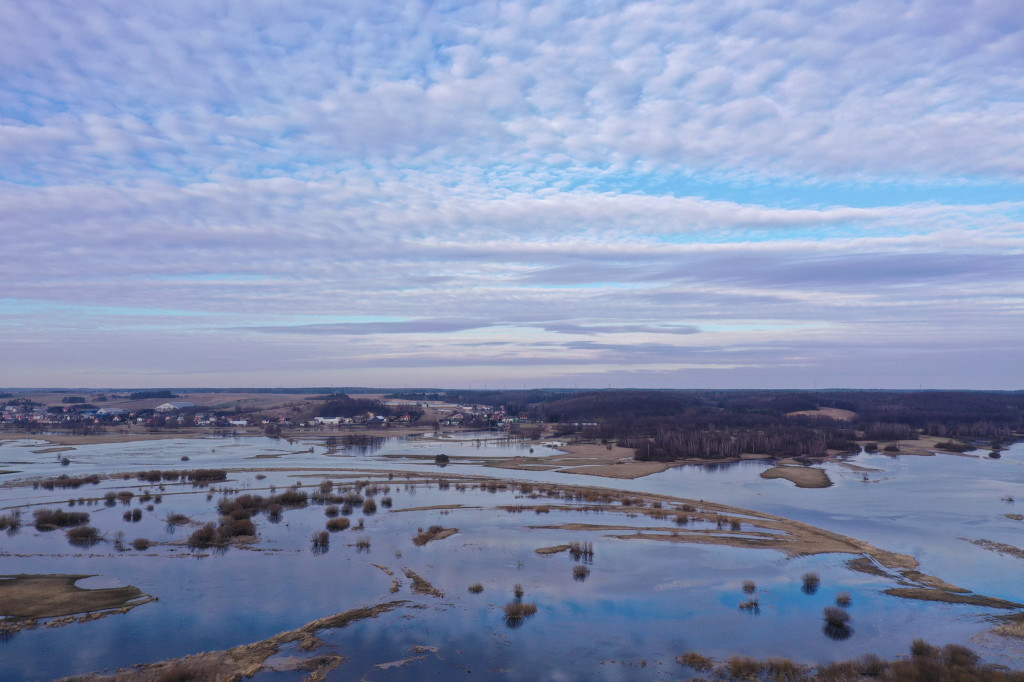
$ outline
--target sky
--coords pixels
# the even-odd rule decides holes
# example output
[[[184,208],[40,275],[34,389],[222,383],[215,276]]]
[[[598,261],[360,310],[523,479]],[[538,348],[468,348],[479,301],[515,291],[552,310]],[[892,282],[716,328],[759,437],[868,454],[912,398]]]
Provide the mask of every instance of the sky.
[[[317,386],[1024,389],[1024,16],[1018,0],[695,0],[691,2],[400,2],[35,0],[0,3],[0,387]]]

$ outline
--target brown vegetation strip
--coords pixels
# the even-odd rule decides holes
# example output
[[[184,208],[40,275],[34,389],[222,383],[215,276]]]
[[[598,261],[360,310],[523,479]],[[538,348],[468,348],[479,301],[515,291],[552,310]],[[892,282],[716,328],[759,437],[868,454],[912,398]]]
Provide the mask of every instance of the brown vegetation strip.
[[[558,545],[549,547],[537,548],[534,552],[540,555],[548,555],[555,554],[566,551],[570,549],[570,545],[566,544],[561,544],[563,545]]]
[[[970,540],[965,538],[961,538],[985,549],[991,551],[1021,559],[1024,559],[1024,550],[1015,546],[985,539],[980,539]]]
[[[467,509],[474,509],[479,507],[465,507],[460,504],[449,504],[447,505],[438,505],[414,507],[399,509],[392,509],[392,513],[407,512],[442,510]]]
[[[420,576],[410,569],[404,569],[405,576],[412,581],[412,589],[414,593],[421,594],[429,594],[439,598],[444,597],[444,593],[434,587],[431,583]]]
[[[317,635],[320,630],[342,628],[351,623],[383,614],[407,604],[408,600],[399,600],[368,607],[362,607],[313,621],[295,630],[282,633],[266,640],[221,651],[202,653],[152,664],[141,665],[119,670],[114,675],[94,674],[72,678],[82,682],[139,682],[156,679],[213,680],[220,682],[238,682],[245,678],[251,678],[263,670],[267,659],[278,653],[281,645],[297,641],[305,651],[322,645]],[[298,662],[295,669],[313,670],[313,674],[306,679],[324,680],[327,672],[346,660],[339,656],[320,656]]]
[[[944,590],[919,587],[901,587],[885,589],[883,593],[903,598],[959,604],[967,604],[989,608],[1010,609],[1024,608],[1023,604],[997,598],[974,594],[955,593]]]
[[[432,526],[425,530],[421,530],[413,539],[414,544],[418,546],[422,546],[432,541],[436,541],[445,539],[459,532],[458,528],[444,528],[440,526]]]

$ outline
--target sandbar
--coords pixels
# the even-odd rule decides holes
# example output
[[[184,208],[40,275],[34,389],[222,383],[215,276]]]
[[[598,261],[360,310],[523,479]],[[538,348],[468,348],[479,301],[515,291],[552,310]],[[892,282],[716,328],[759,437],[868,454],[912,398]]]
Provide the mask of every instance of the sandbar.
[[[810,467],[790,466],[775,466],[761,473],[761,477],[767,479],[784,479],[790,481],[800,488],[825,488],[834,485],[823,469]]]

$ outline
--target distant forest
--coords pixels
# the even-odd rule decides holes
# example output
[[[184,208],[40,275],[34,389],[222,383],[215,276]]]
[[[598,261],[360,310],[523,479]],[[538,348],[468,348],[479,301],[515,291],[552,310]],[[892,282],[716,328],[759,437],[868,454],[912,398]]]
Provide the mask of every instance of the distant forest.
[[[857,451],[857,440],[886,442],[917,439],[919,433],[951,439],[983,442],[996,449],[1024,434],[1024,392],[936,391],[897,392],[893,391],[650,390],[538,391],[465,391],[445,393],[444,399],[506,406],[507,413],[558,425],[555,433],[616,441],[625,446],[635,448],[637,459],[665,461],[686,458],[719,459],[746,453],[801,457],[824,457],[827,451]],[[836,408],[857,413],[851,421],[788,414],[822,408]]]

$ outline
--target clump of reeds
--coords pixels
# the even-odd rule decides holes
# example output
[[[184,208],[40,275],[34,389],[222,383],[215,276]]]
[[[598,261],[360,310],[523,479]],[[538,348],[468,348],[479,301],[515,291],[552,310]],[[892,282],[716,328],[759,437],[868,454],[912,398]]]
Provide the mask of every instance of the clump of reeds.
[[[326,530],[313,532],[312,539],[312,549],[315,555],[324,553],[329,549],[330,535]]]
[[[835,601],[837,606],[844,607],[848,607],[852,602],[852,598],[849,592],[841,592],[837,594]]]
[[[763,667],[761,662],[753,658],[741,656],[732,656],[727,662],[726,667],[730,679],[742,680],[755,679],[759,679]]]
[[[747,594],[751,594],[756,591],[756,583],[752,580],[744,580],[742,584],[742,588],[743,592]]]
[[[10,534],[15,534],[20,530],[22,523],[20,512],[16,510],[12,513],[3,515],[0,515],[0,530],[5,530]]]
[[[759,600],[756,596],[751,598],[739,604],[739,609],[746,612],[757,614],[760,612]]]
[[[143,551],[147,549],[152,545],[151,541],[145,538],[137,538],[131,542],[133,548],[139,551]]]
[[[592,542],[584,542],[572,541],[569,550],[571,556],[574,561],[592,561],[594,553]]]
[[[768,679],[775,681],[801,680],[806,679],[805,668],[788,659],[782,658],[770,658],[764,665],[764,670]]]
[[[69,529],[66,533],[67,539],[72,545],[88,547],[97,544],[101,539],[98,529],[91,526],[79,526]]]
[[[537,606],[533,603],[524,603],[518,600],[507,603],[503,608],[504,614],[504,622],[510,628],[515,628],[520,626],[529,617],[537,613]]]
[[[573,568],[573,575],[574,579],[581,582],[585,580],[590,574],[591,570],[588,566],[581,564],[576,564]]]
[[[815,572],[808,572],[802,575],[802,591],[807,594],[815,594],[819,588],[821,580],[819,574]]]
[[[478,582],[469,586],[468,589],[469,593],[477,594],[481,593],[484,589],[483,584]]]
[[[712,670],[714,666],[713,660],[696,652],[689,652],[677,657],[676,660],[680,665],[686,666],[696,671],[705,672]]]
[[[67,512],[62,509],[40,509],[33,512],[34,518],[34,524],[37,530],[46,531],[62,528],[80,526],[88,523],[90,517],[88,513],[84,512]]]
[[[369,538],[363,537],[358,540],[355,544],[358,551],[364,551],[368,552],[371,546],[371,542]]]
[[[350,525],[349,519],[344,517],[339,517],[337,518],[333,518],[327,521],[326,526],[327,530],[331,532],[337,532],[346,530]]]

